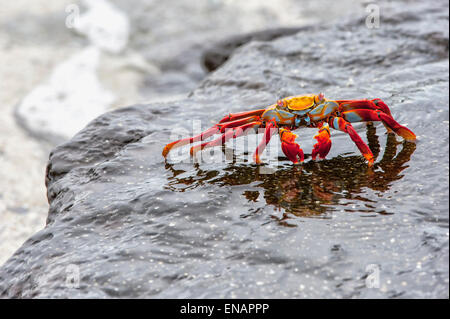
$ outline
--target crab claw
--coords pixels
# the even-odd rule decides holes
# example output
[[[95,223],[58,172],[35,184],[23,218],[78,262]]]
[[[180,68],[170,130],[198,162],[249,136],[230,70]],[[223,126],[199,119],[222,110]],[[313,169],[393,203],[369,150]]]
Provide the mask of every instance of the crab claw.
[[[317,141],[317,142],[314,146],[312,153],[312,159],[315,161],[318,154],[320,159],[324,159],[329,152],[330,149],[332,144],[330,138],[330,132],[328,124],[324,125],[321,122],[319,125],[320,129],[318,134],[314,137]]]
[[[288,129],[282,128],[279,133],[280,134],[281,146],[284,153],[288,158],[290,160],[295,164],[299,163],[298,159],[300,159],[301,164],[304,160],[304,155],[303,151],[297,143],[295,143],[295,138],[296,140],[297,135],[293,133]]]

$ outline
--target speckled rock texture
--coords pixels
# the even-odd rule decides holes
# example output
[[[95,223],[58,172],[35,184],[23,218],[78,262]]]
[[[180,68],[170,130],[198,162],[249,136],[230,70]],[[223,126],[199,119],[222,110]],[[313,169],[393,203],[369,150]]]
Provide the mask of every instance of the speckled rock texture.
[[[305,32],[311,29],[311,27],[299,27],[295,28],[278,28],[254,32],[249,33],[228,38],[214,43],[204,50],[201,60],[206,70],[210,72],[215,70],[228,60],[228,59],[238,47],[252,41],[270,41],[285,36],[291,35],[301,31]]]
[[[132,106],[102,115],[69,141],[53,150],[48,163],[47,183],[50,208],[47,227],[29,239],[0,269],[0,296],[4,298],[109,298],[220,298],[224,297],[287,298],[448,298],[449,281],[448,176],[449,169],[448,148],[449,101],[448,94],[448,3],[444,1],[429,3],[410,1],[406,3],[381,2],[382,14],[379,29],[366,28],[365,16],[342,22],[333,27],[307,31],[266,42],[252,42],[237,49],[226,63],[207,77],[187,99],[174,102]],[[285,158],[267,153],[263,158],[274,174],[260,174],[257,165],[236,160],[246,156],[238,146],[231,161],[198,164],[164,162],[160,151],[170,139],[172,129],[192,130],[192,120],[201,120],[203,129],[227,113],[250,109],[273,103],[279,96],[320,92],[331,98],[354,98],[379,97],[389,104],[395,118],[419,135],[415,145],[386,134],[383,125],[355,126],[377,157],[375,168],[369,169],[348,136],[332,132],[333,146],[327,160],[315,163],[310,160],[314,130],[299,131],[299,141],[307,156],[303,168],[293,168]]]

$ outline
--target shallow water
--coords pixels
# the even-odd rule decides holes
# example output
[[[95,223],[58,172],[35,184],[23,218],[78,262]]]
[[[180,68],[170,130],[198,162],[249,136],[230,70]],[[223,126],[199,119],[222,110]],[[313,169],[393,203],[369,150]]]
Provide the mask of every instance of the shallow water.
[[[347,136],[341,135],[333,138],[333,151],[342,153],[323,161],[313,162],[307,153],[304,165],[293,166],[283,157],[272,159],[277,164],[265,166],[272,168],[271,174],[260,173],[261,168],[251,163],[236,163],[236,153],[226,164],[166,164],[167,178],[164,189],[173,193],[162,192],[160,199],[171,201],[175,198],[185,203],[180,214],[175,214],[173,231],[185,235],[192,232],[206,245],[205,252],[215,251],[209,256],[202,254],[195,256],[204,261],[220,257],[219,270],[197,265],[206,274],[215,273],[219,282],[230,280],[235,285],[234,296],[313,297],[445,297],[448,284],[448,191],[448,175],[445,169],[437,168],[443,174],[432,187],[427,187],[425,181],[431,172],[417,162],[417,155],[427,153],[423,139],[416,143],[405,142],[386,132],[382,125],[368,125],[366,139],[377,160],[373,167],[369,168],[357,151],[345,151],[355,147]],[[222,289],[210,281],[211,287],[188,293],[194,295],[215,296]],[[380,271],[380,284],[377,289],[369,289],[367,278],[374,268]],[[170,240],[164,236],[167,244],[174,245],[179,239]],[[226,268],[233,268],[233,274],[223,276]],[[237,157],[245,154],[236,148]],[[188,251],[201,243],[197,243],[189,246]],[[206,228],[198,234],[197,227]],[[196,221],[192,224],[184,222],[192,219]],[[183,216],[186,221],[175,221]],[[360,127],[360,135],[366,128]],[[163,295],[171,296],[167,290]]]
[[[167,163],[166,168],[173,172],[173,177],[168,178],[167,188],[176,192],[191,191],[206,184],[215,184],[221,186],[239,186],[252,185],[241,194],[251,202],[259,202],[285,211],[283,219],[290,219],[289,214],[300,217],[315,217],[330,218],[333,211],[338,211],[367,213],[371,218],[376,216],[372,214],[392,214],[376,207],[376,202],[363,196],[365,188],[382,193],[390,188],[392,183],[403,178],[402,171],[408,167],[408,163],[416,148],[416,144],[409,142],[398,142],[394,134],[389,134],[386,140],[386,145],[380,158],[373,167],[368,167],[361,156],[344,154],[328,160],[315,162],[310,160],[310,154],[306,154],[305,158],[306,162],[302,165],[294,166],[283,157],[277,159],[281,162],[274,168],[256,165],[249,162],[241,165],[237,164],[233,149],[227,154],[232,154],[231,163],[220,169],[206,170],[201,164],[194,164],[195,171],[187,172],[182,169],[176,169],[177,165]],[[380,154],[380,145],[375,126],[369,125],[367,132],[368,145],[373,152],[375,160]],[[356,200],[360,202],[359,207],[348,208],[350,200]],[[344,199],[349,200],[342,203]],[[288,222],[283,223],[288,226]]]

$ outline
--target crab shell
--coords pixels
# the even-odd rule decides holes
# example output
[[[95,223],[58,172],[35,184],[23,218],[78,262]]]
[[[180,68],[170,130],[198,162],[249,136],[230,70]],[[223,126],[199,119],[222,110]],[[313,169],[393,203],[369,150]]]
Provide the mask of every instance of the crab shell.
[[[310,108],[316,105],[324,102],[325,100],[323,93],[318,94],[320,95],[293,96],[284,98],[278,101],[277,104],[280,107],[284,107],[290,109],[288,110],[297,111],[302,111]]]

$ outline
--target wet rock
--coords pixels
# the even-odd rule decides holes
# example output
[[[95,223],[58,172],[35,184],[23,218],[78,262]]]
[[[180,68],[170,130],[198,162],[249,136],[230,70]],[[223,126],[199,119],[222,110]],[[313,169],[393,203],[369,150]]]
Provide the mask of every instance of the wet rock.
[[[215,70],[228,60],[232,53],[239,47],[251,41],[269,41],[284,36],[290,35],[310,29],[310,27],[299,27],[297,28],[280,28],[254,32],[246,34],[231,37],[227,39],[218,42],[212,45],[203,52],[202,57],[202,62],[205,68],[210,72]]]
[[[320,30],[303,32],[266,42],[252,42],[237,49],[228,61],[213,73],[186,99],[173,102],[138,105],[101,115],[68,142],[56,148],[50,155],[46,180],[50,205],[47,227],[28,240],[0,270],[0,297],[156,297],[160,298],[213,297],[307,297],[448,298],[448,240],[448,102],[448,2],[440,1],[432,5],[409,1],[407,5],[382,2],[383,18],[379,29],[368,29],[362,18]],[[373,169],[369,169],[348,137],[336,132],[332,132],[333,146],[327,160],[316,163],[310,160],[314,130],[299,131],[299,139],[308,159],[302,167],[293,168],[276,150],[263,156],[272,175],[247,161],[246,146],[237,143],[225,160],[196,163],[162,160],[161,150],[175,132],[184,134],[191,129],[193,119],[202,121],[202,129],[225,114],[266,105],[280,96],[319,92],[335,98],[380,97],[388,103],[395,118],[419,135],[418,144],[407,143],[386,134],[382,125],[356,126],[363,138],[367,140],[377,159]],[[220,156],[223,149],[219,148],[212,156]],[[257,139],[249,135],[249,144]],[[230,144],[223,150],[229,154]]]

